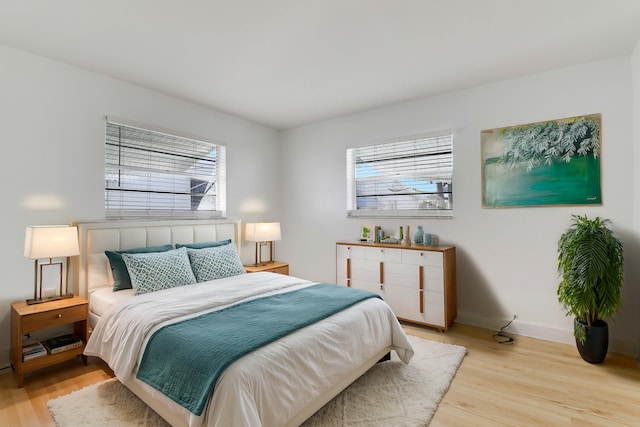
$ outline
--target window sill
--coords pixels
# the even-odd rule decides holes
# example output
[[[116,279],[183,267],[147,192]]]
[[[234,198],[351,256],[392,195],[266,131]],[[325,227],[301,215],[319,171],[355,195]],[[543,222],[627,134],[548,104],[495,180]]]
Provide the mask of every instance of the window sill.
[[[347,211],[347,218],[421,218],[444,219],[451,219],[454,217],[453,210],[418,210],[396,211],[379,211],[356,210],[352,211]]]

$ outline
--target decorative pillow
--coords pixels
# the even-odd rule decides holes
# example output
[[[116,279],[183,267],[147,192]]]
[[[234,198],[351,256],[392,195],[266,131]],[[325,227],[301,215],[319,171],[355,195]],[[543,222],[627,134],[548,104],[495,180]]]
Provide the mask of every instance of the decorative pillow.
[[[192,243],[182,244],[175,244],[176,248],[184,247],[189,248],[196,249],[200,249],[210,247],[216,247],[226,245],[231,243],[231,239],[227,239],[227,240],[207,242]]]
[[[238,275],[246,273],[239,256],[235,245],[229,244],[221,246],[204,248],[200,249],[187,249],[190,262],[197,281],[201,282]]]
[[[89,293],[97,289],[103,287],[109,287],[113,288],[114,281],[108,259],[104,253],[97,253],[93,254],[89,254],[87,261],[87,280]]]
[[[136,295],[184,285],[192,284],[196,283],[196,279],[191,268],[186,248],[172,250],[163,252],[129,254],[123,252],[122,257],[127,267],[130,276],[133,289]]]
[[[114,282],[113,285],[113,291],[118,291],[124,289],[131,289],[132,287],[130,276],[126,266],[122,258],[123,253],[131,254],[136,253],[163,252],[174,248],[168,243],[167,245],[135,248],[121,251],[105,251],[106,256],[108,257],[112,272]]]

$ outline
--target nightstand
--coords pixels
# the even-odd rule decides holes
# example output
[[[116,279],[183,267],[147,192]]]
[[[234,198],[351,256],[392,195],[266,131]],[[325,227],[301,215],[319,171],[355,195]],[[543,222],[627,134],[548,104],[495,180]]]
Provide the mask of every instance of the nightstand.
[[[13,367],[16,373],[19,387],[24,386],[24,377],[27,373],[71,359],[77,356],[81,356],[83,363],[87,365],[87,357],[82,354],[88,338],[88,300],[75,296],[71,298],[31,305],[27,305],[25,301],[18,302],[11,304],[11,359]],[[22,359],[22,342],[23,336],[41,330],[68,324],[74,324],[74,332],[85,344],[81,347],[24,361]]]
[[[259,266],[244,266],[245,270],[249,273],[262,272],[272,272],[287,275],[289,274],[289,267],[288,263],[278,262],[279,261],[275,261]]]

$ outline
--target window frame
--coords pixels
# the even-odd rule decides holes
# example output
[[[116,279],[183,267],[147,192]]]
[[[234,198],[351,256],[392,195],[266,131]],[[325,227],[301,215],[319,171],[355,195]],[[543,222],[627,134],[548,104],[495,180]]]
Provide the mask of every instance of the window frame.
[[[118,118],[105,117],[104,130],[104,202],[105,215],[106,219],[152,218],[156,219],[169,218],[203,219],[226,218],[226,145],[219,142],[181,132],[138,123]],[[114,208],[109,206],[108,192],[119,191],[124,193],[128,190],[109,187],[108,182],[115,170],[125,171],[128,166],[109,161],[109,146],[114,146],[109,141],[109,126],[117,126],[148,134],[149,138],[155,136],[165,139],[173,139],[175,143],[185,143],[180,148],[188,151],[187,143],[209,145],[216,150],[213,175],[198,173],[166,173],[169,179],[174,181],[178,177],[187,178],[191,181],[189,185],[193,186],[193,180],[206,176],[211,180],[215,190],[215,204],[214,209],[194,210],[176,208],[176,202],[172,202],[168,208],[159,209],[154,207],[155,202],[148,202],[146,208],[136,208],[128,209],[121,206]],[[183,152],[172,153],[168,150],[159,152],[165,158],[178,158]],[[146,170],[149,176],[157,175],[157,171],[150,166]],[[145,192],[149,194],[163,193],[156,188]],[[187,193],[179,192],[175,195],[193,196],[193,192]],[[189,198],[190,203],[193,203],[193,199]],[[167,195],[172,193],[164,191]],[[137,167],[141,171],[145,170]]]
[[[454,216],[454,205],[453,201],[454,193],[454,142],[455,136],[452,130],[447,129],[433,132],[397,137],[356,146],[347,147],[346,165],[347,185],[347,218],[438,218],[449,219]],[[357,198],[356,189],[357,181],[355,176],[356,168],[355,151],[359,149],[368,148],[387,144],[412,143],[421,140],[448,137],[450,140],[450,159],[451,163],[450,182],[450,208],[401,209],[357,209]]]

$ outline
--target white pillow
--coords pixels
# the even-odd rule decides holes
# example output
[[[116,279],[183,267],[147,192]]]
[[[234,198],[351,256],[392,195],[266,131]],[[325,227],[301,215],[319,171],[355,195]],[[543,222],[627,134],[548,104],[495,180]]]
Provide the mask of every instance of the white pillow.
[[[107,286],[112,287],[114,282],[111,270],[107,256],[104,253],[88,254],[87,280],[88,288],[89,293],[90,293],[99,288]]]

